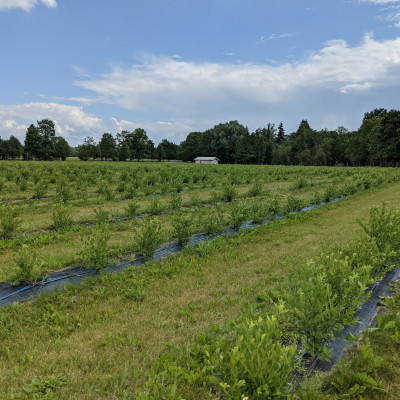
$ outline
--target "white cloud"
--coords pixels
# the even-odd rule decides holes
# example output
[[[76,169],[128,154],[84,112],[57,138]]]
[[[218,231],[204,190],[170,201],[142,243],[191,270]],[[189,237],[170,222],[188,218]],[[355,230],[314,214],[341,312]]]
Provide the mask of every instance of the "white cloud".
[[[102,120],[84,112],[82,107],[71,106],[55,103],[47,103],[36,102],[27,104],[11,105],[0,105],[0,136],[7,137],[14,135],[23,141],[27,128],[31,123],[36,124],[37,120],[48,118],[52,119],[55,123],[56,131],[57,135],[63,136],[73,145],[81,143],[83,136],[90,134],[98,134],[102,129]]]
[[[378,5],[384,5],[388,4],[399,3],[400,1],[400,0],[359,0],[359,2],[364,3],[370,3]]]
[[[360,3],[368,3],[380,6],[387,6],[381,8],[382,15],[379,17],[387,21],[393,22],[396,27],[400,27],[400,6],[396,5],[396,4],[400,3],[400,0],[359,0]]]
[[[291,37],[297,34],[295,33],[291,33],[277,34],[273,33],[268,36],[269,37],[261,36],[261,37],[257,42],[257,44],[260,44],[271,40],[285,38]]]
[[[117,67],[110,73],[104,74],[98,79],[83,80],[75,83],[105,98],[110,102],[131,110],[168,114],[172,118],[197,119],[205,114],[211,119],[221,114],[240,115],[244,108],[261,109],[290,100],[294,96],[299,97],[328,90],[334,93],[346,93],[362,88],[365,92],[374,88],[400,86],[400,38],[394,40],[376,41],[371,35],[367,35],[359,46],[351,47],[343,40],[330,41],[320,50],[301,63],[290,63],[278,66],[257,64],[225,64],[188,62],[162,57],[149,57],[140,64],[134,64],[128,70]]]
[[[174,142],[178,143],[184,140],[189,132],[193,131],[193,126],[196,126],[196,121],[183,120],[159,121],[150,122],[146,121],[135,122],[124,120],[119,120],[113,116],[109,125],[111,132],[120,132],[123,130],[133,131],[137,128],[141,128],[145,130],[152,140],[157,144],[164,138]]]
[[[28,12],[38,4],[38,0],[0,0],[0,11],[7,10],[14,8],[20,8]],[[49,8],[53,8],[57,7],[57,3],[56,0],[40,0],[41,4],[42,3]]]

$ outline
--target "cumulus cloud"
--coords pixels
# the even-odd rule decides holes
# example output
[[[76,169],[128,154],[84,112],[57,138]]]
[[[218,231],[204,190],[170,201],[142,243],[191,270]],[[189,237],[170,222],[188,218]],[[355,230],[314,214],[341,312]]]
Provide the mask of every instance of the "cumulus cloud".
[[[143,120],[134,122],[125,120],[119,120],[112,116],[109,126],[112,132],[120,132],[123,130],[133,131],[137,128],[142,128],[151,136],[150,138],[157,143],[164,139],[178,143],[184,140],[189,132],[191,132],[198,122],[190,120],[179,119],[168,121],[156,121],[152,122]]]
[[[327,91],[344,94],[359,89],[366,91],[381,87],[392,87],[400,84],[400,38],[394,40],[378,41],[367,34],[358,46],[351,47],[343,40],[328,41],[323,48],[301,63],[290,63],[276,66],[264,64],[226,64],[189,62],[162,57],[150,57],[126,69],[115,67],[113,71],[102,75],[98,79],[80,80],[76,84],[108,99],[108,101],[130,110],[152,111],[169,115],[173,118],[182,118],[197,119],[202,113],[212,117],[228,111],[234,115],[240,113],[245,106],[251,109],[261,109],[287,101],[295,96],[299,98],[305,94]]]
[[[39,1],[37,0],[0,0],[0,11],[8,10],[14,8],[20,8],[28,12],[37,5]],[[49,8],[53,8],[57,7],[57,4],[56,0],[40,0],[41,4],[42,3]]]
[[[55,103],[48,103],[35,102],[31,103],[14,105],[0,105],[0,136],[6,137],[13,135],[23,141],[27,128],[31,123],[36,124],[37,120],[48,118],[54,121],[57,134],[66,138],[73,146],[76,142],[81,143],[81,137],[87,134],[98,134],[102,128],[102,120],[92,115],[85,113],[81,107],[71,106]]]

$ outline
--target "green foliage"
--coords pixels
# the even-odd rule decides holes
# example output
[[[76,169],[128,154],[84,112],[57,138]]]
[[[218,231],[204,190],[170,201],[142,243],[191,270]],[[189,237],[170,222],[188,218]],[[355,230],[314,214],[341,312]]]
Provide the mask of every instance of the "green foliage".
[[[263,193],[262,185],[260,181],[258,181],[249,189],[248,196],[250,197],[254,197],[261,196]]]
[[[103,268],[107,265],[109,250],[108,242],[110,238],[110,234],[108,225],[103,223],[95,225],[87,238],[82,240],[83,248],[79,255],[82,257],[84,267],[97,269],[99,270]]]
[[[36,183],[33,190],[34,192],[34,198],[39,199],[44,197],[47,191],[48,187],[48,183],[44,180],[42,179]]]
[[[240,228],[243,223],[247,221],[249,214],[249,206],[247,202],[243,201],[236,201],[231,204],[228,212],[229,216],[229,220],[232,225],[236,229]]]
[[[139,204],[134,200],[130,200],[127,205],[125,212],[128,216],[128,218],[133,219],[137,216],[139,208]]]
[[[142,302],[145,298],[147,293],[145,289],[144,288],[144,284],[143,280],[131,279],[128,282],[129,285],[124,294],[124,295],[126,299],[138,302]]]
[[[72,208],[64,203],[61,202],[53,204],[52,209],[53,227],[54,225],[55,229],[60,230],[65,229],[73,225]]]
[[[0,204],[0,238],[7,239],[12,238],[18,227],[19,223],[17,219],[17,213],[13,206],[9,204]]]
[[[234,329],[235,341],[228,351],[221,353],[216,348],[214,354],[210,353],[209,357],[205,359],[209,366],[208,370],[215,372],[220,376],[215,377],[224,393],[231,399],[239,399],[245,397],[261,400],[267,398],[286,399],[292,390],[292,386],[288,385],[288,381],[295,368],[299,366],[299,359],[295,359],[297,344],[287,345],[281,345],[282,336],[279,319],[272,315],[253,319],[244,319],[238,322]],[[221,375],[219,371],[224,371]]]
[[[99,224],[105,224],[108,222],[109,218],[109,212],[105,210],[103,206],[98,207],[100,208],[94,209],[95,219],[96,223]]]
[[[286,210],[289,211],[299,211],[304,205],[302,199],[294,197],[295,196],[289,195],[286,202]]]
[[[71,191],[71,188],[67,180],[63,178],[62,178],[58,180],[57,179],[56,188],[56,195],[54,196],[54,200],[56,203],[61,202],[65,203],[66,202],[74,197]]]
[[[23,387],[23,389],[27,397],[28,398],[34,400],[55,400],[59,397],[56,394],[57,389],[65,385],[67,381],[67,377],[60,375],[50,375],[52,376],[38,377],[36,376],[32,378],[31,383]]]
[[[167,240],[167,232],[163,229],[161,221],[157,218],[143,218],[139,223],[138,228],[134,230],[136,231],[136,235],[134,241],[134,250],[138,253],[144,256],[149,260],[154,254],[156,249],[163,243]]]
[[[235,186],[231,184],[226,184],[223,189],[222,198],[222,199],[227,201],[230,202],[239,195]]]
[[[174,210],[177,210],[181,208],[182,204],[182,197],[180,193],[174,193],[171,195],[170,204],[170,208]]]
[[[194,232],[194,223],[193,216],[175,215],[172,220],[171,223],[174,229],[174,236],[177,237],[178,241],[181,246],[185,246],[189,241]]]
[[[24,281],[25,282],[32,283],[36,282],[42,272],[43,268],[43,262],[38,258],[37,254],[32,247],[23,244],[19,251],[16,259],[14,263],[14,267],[13,282],[16,283]]]
[[[204,229],[207,234],[212,235],[221,232],[225,228],[227,224],[224,216],[222,207],[217,205],[211,210],[207,210],[207,213],[199,218],[198,225]]]
[[[158,215],[162,213],[164,211],[165,207],[163,202],[156,198],[153,198],[150,204],[149,209],[150,214],[154,215]]]
[[[375,241],[380,251],[396,251],[400,250],[400,211],[397,209],[387,209],[385,203],[380,207],[374,207],[370,210],[368,226],[360,221],[358,221],[360,225],[371,240]]]

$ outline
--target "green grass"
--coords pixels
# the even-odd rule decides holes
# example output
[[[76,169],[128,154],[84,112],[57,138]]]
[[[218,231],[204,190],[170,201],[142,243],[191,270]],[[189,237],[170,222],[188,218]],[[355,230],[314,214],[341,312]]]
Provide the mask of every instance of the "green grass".
[[[359,235],[361,230],[356,219],[366,220],[371,207],[387,201],[394,206],[400,206],[399,194],[400,184],[392,184],[385,187],[360,194],[303,215],[286,219],[257,228],[249,233],[224,238],[202,259],[189,250],[179,255],[113,276],[105,276],[100,280],[91,280],[78,287],[70,287],[65,291],[5,309],[0,309],[0,385],[5,399],[12,399],[20,392],[22,398],[32,398],[26,393],[38,379],[44,386],[54,384],[55,399],[111,399],[124,398],[124,393],[142,388],[151,365],[171,346],[193,341],[197,333],[205,332],[212,325],[223,325],[237,316],[249,303],[254,302],[256,295],[281,284],[289,274],[302,266],[326,247],[348,243]],[[188,389],[188,398],[198,398],[198,392]],[[213,397],[212,393],[204,396]]]

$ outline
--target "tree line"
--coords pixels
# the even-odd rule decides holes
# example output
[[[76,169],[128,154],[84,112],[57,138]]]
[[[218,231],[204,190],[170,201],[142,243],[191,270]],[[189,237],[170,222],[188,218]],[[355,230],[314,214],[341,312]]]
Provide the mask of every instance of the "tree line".
[[[91,137],[86,137],[81,145],[71,149],[65,139],[55,135],[54,122],[48,119],[38,121],[37,126],[31,125],[27,130],[24,146],[13,135],[7,140],[0,140],[0,158],[4,159],[23,158],[29,160],[51,160],[58,159],[65,160],[68,155],[76,155],[81,160],[99,159],[119,161],[148,159],[192,161],[198,156],[208,156],[217,157],[221,163],[257,164],[306,165],[396,166],[400,165],[400,111],[381,108],[365,113],[360,128],[355,131],[348,131],[344,126],[332,131],[325,129],[317,131],[311,128],[307,120],[302,120],[297,130],[290,134],[286,134],[282,122],[276,127],[272,122],[250,134],[249,129],[236,121],[232,121],[216,125],[212,128],[202,132],[192,132],[178,145],[164,139],[156,147],[143,128],[138,128],[131,132],[124,130],[114,136],[110,133],[104,133],[98,143]]]

